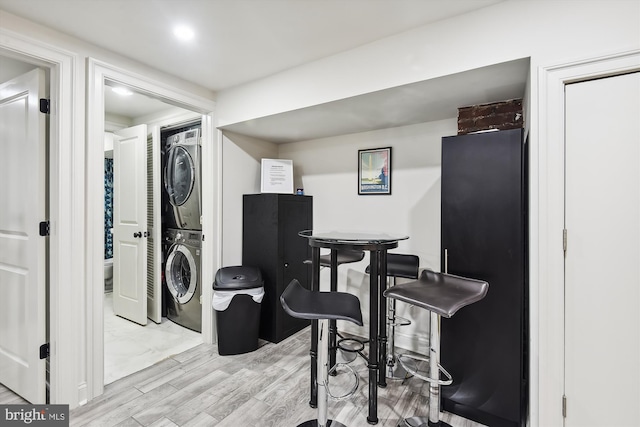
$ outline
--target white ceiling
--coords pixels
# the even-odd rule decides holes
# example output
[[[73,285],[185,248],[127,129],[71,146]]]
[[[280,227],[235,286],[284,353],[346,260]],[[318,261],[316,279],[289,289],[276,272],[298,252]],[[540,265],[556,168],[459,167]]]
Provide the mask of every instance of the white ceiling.
[[[0,0],[0,9],[73,36],[215,91],[221,90],[267,76],[298,65],[360,46],[382,38],[432,22],[495,4],[504,0]],[[178,41],[171,32],[176,24],[184,24],[194,27],[195,39],[187,43]]]
[[[106,86],[104,94],[105,98],[105,113],[117,116],[134,121],[139,118],[149,116],[176,108],[157,99],[135,92],[127,96],[120,95],[114,92],[110,86]],[[109,85],[109,81],[105,84]]]

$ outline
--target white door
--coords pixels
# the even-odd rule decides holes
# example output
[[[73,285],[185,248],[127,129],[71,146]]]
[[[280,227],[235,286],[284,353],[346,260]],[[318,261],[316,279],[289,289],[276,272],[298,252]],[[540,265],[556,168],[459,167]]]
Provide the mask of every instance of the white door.
[[[631,74],[566,85],[566,208],[567,249],[565,263],[565,366],[566,426],[638,426],[640,418],[640,73]]]
[[[113,276],[113,305],[115,314],[145,326],[147,322],[147,176],[147,125],[139,125],[115,132],[114,143],[114,203],[113,207],[114,223],[113,239],[114,249]]]
[[[0,172],[0,279],[0,382],[33,404],[46,404],[45,366],[46,360],[40,358],[39,349],[46,341],[46,280],[47,238],[39,236],[39,222],[47,220],[47,159],[45,126],[46,116],[39,111],[39,100],[44,91],[45,78],[43,70],[35,69],[15,79],[0,85],[0,149],[2,161]]]

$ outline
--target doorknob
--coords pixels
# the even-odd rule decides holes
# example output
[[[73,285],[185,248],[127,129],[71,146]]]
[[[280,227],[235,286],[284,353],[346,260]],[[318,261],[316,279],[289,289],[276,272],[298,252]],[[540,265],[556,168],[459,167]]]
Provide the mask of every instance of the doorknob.
[[[141,238],[142,236],[142,232],[134,232],[133,235],[134,238]]]

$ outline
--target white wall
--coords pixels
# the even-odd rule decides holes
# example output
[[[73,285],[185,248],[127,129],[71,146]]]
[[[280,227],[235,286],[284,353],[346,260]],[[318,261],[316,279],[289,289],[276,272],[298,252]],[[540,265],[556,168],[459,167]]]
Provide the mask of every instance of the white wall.
[[[409,235],[409,239],[401,242],[393,252],[419,255],[420,267],[440,271],[440,203],[441,137],[457,134],[457,121],[455,117],[447,120],[280,145],[278,149],[279,158],[293,159],[295,186],[304,188],[305,194],[313,196],[314,230],[370,231]],[[392,147],[391,176],[391,195],[358,195],[358,149]],[[398,345],[417,351],[425,351],[429,332],[424,326],[428,320],[426,314],[398,303],[399,315],[417,320],[411,326],[398,329]],[[339,287],[359,296],[363,305],[363,313],[367,322],[369,293],[368,276],[364,274],[368,261],[367,257],[361,262],[339,267]],[[329,282],[329,270],[323,270],[321,277],[322,284]],[[344,328],[362,334],[368,329],[358,329],[345,323]]]
[[[223,245],[222,258],[222,266],[242,265],[242,228],[243,194],[254,194],[260,192],[260,164],[262,158],[278,158],[278,145],[245,136],[237,135],[226,131],[222,137],[223,174],[222,219],[222,241]]]
[[[383,231],[408,235],[413,238],[401,243],[397,250],[417,254],[421,259],[421,266],[439,270],[440,232],[440,185],[441,137],[457,134],[457,122],[455,118],[446,120],[388,129],[279,145],[279,158],[293,159],[295,187],[303,187],[306,194],[314,197],[314,228],[320,230],[344,230]],[[391,178],[391,195],[358,195],[358,149],[392,147]]]

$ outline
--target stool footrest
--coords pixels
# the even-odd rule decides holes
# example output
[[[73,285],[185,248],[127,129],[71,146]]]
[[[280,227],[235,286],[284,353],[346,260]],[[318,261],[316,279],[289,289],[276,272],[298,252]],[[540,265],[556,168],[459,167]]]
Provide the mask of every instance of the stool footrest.
[[[338,366],[343,366],[348,369],[355,379],[355,383],[351,390],[345,394],[341,396],[334,396],[331,392],[328,382],[328,380],[324,385],[327,391],[327,394],[332,400],[337,401],[345,400],[355,394],[359,386],[359,377],[355,370],[347,363],[336,363],[328,372],[329,377],[333,372],[335,372]]]
[[[362,354],[365,347],[365,343],[361,340],[354,338],[341,338],[337,343],[336,348],[341,351],[342,356],[347,363],[351,363],[357,358],[358,354]]]
[[[366,344],[361,340],[353,338],[343,338],[337,341],[337,348],[343,351],[349,352],[356,353],[363,351]],[[346,344],[350,342],[356,343],[350,347]]]
[[[398,361],[398,353],[392,355],[388,353],[387,356],[386,366],[384,367],[385,371],[386,378],[392,380],[400,380],[404,381],[414,376],[404,368]],[[416,368],[414,361],[410,361],[410,360],[406,358],[405,363],[411,365],[413,372]]]
[[[453,382],[452,376],[439,364],[438,365],[439,373],[445,374],[446,380],[441,380],[438,374],[438,378],[429,377],[419,373],[417,367],[413,367],[408,363],[407,363],[402,359],[408,360],[429,362],[429,358],[421,356],[410,356],[405,354],[401,354],[397,356],[398,362],[404,367],[406,371],[412,374],[416,377],[428,382],[446,386],[452,384]],[[432,375],[431,371],[429,374]]]
[[[389,319],[389,323],[387,323],[391,326],[398,327],[410,325],[412,322],[408,319],[397,316],[395,316],[394,319]]]

